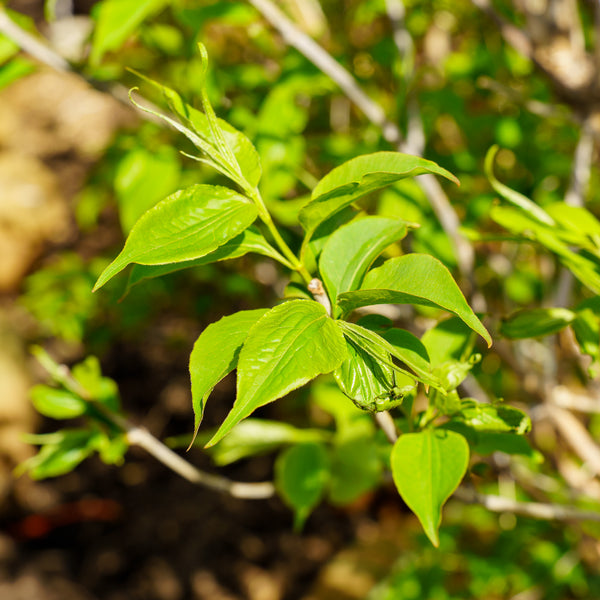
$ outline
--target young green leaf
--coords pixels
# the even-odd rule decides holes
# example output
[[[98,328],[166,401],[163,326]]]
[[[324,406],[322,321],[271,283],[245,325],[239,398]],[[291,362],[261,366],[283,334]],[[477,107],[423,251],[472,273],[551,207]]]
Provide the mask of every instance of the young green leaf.
[[[370,192],[380,189],[405,178],[430,173],[442,176],[458,184],[456,177],[433,162],[422,158],[396,152],[379,152],[357,157],[333,169],[314,188],[311,202],[302,209],[299,218],[309,238],[318,225],[346,206]]]
[[[329,500],[334,504],[345,505],[356,500],[362,495],[377,487],[381,481],[383,470],[383,465],[374,436],[369,436],[345,440],[334,445],[331,456],[331,476],[329,488]]]
[[[501,196],[512,204],[516,206],[537,222],[551,227],[555,226],[555,222],[545,210],[525,196],[501,183],[496,178],[493,172],[493,165],[495,157],[500,147],[494,145],[489,149],[485,159],[484,169],[490,183],[495,191]]]
[[[328,430],[298,428],[283,422],[251,418],[247,418],[236,425],[226,437],[222,439],[220,443],[207,450],[216,465],[224,466],[245,458],[274,451],[282,446],[295,444],[327,442],[331,435]],[[186,445],[190,442],[188,438]]]
[[[114,181],[114,185],[118,200],[120,221],[123,232],[128,233],[142,214],[168,195],[176,190],[180,175],[180,157],[177,151],[171,146],[164,146],[152,152],[140,147],[136,147],[125,155],[118,165]]]
[[[118,412],[121,407],[118,387],[114,380],[103,376],[100,363],[97,357],[93,356],[88,356],[81,362],[73,366],[71,372],[73,377],[78,383],[87,393],[89,397],[110,409],[111,411]]]
[[[545,336],[556,333],[564,328],[572,322],[576,317],[576,313],[564,308],[538,308],[536,309],[526,309],[518,311],[502,321],[500,328],[500,333],[510,339],[520,339]]]
[[[250,328],[267,312],[266,308],[257,310],[241,311],[229,316],[224,317],[208,326],[201,334],[195,342],[190,358],[189,369],[190,371],[193,409],[195,414],[195,431],[197,431],[202,419],[206,401],[216,384],[236,367],[241,348],[248,335]]]
[[[582,352],[591,357],[593,362],[589,369],[592,376],[600,360],[600,297],[596,296],[585,300],[577,305],[576,310],[576,317],[570,324]]]
[[[214,445],[231,430],[233,426],[246,417],[259,407],[276,400],[313,379],[319,374],[328,373],[337,368],[346,357],[346,344],[337,323],[328,317],[325,308],[313,300],[291,300],[274,308],[265,314],[251,329],[240,353],[238,364],[237,385],[237,397],[230,413],[208,445]]]
[[[399,220],[377,217],[367,217],[352,222],[340,228],[331,235],[324,247],[319,262],[319,268],[323,282],[328,292],[331,302],[335,303],[338,293],[355,290],[359,287],[364,275],[375,259],[389,245],[402,239],[406,234],[407,230],[406,223]]]
[[[468,304],[449,271],[440,261],[429,255],[415,253],[391,259],[367,273],[360,290],[343,293],[338,296],[338,304],[343,314],[347,314],[358,307],[384,303],[399,304],[406,303],[441,308],[453,313],[462,319],[468,326],[485,339],[489,346],[492,342],[489,334]]]
[[[275,485],[284,500],[295,512],[294,528],[299,531],[312,510],[319,502],[324,495],[324,491],[330,475],[329,469],[330,461],[326,448],[322,445],[314,443],[293,446],[285,451],[279,456],[275,466]]]
[[[87,406],[86,401],[67,390],[54,388],[44,385],[36,385],[31,389],[30,394],[32,402],[36,410],[43,415],[56,419],[65,419],[74,418],[85,414]]]
[[[146,265],[134,264],[131,270],[126,291],[127,292],[135,285],[144,280],[172,273],[181,270],[210,264],[215,262],[237,258],[249,253],[254,253],[272,258],[286,265],[286,259],[269,244],[258,230],[251,226],[240,234],[225,243],[214,251],[198,259],[173,264],[161,265]]]
[[[131,263],[150,265],[183,262],[205,256],[242,232],[256,219],[257,209],[248,199],[224,187],[198,184],[179,191],[166,198],[144,214],[133,227],[122,251],[117,257],[103,272],[96,283],[95,291]]]
[[[136,71],[132,70],[136,75],[162,92],[170,107],[184,123],[176,128],[182,133],[200,150],[206,154],[217,164],[227,165],[228,169],[234,173],[239,170],[250,186],[255,188],[260,180],[262,172],[259,155],[251,141],[242,133],[227,122],[216,117],[212,127],[208,116],[184,102],[180,95],[172,89]],[[215,126],[218,127],[218,133],[223,139],[234,159],[237,164],[229,164],[231,157],[223,156],[219,148],[219,142],[215,137]],[[172,122],[168,117],[158,114],[164,121]]]
[[[396,352],[395,356],[414,369],[417,374],[431,374],[431,366],[427,350],[420,340],[416,336],[405,330],[397,328],[391,328],[379,334],[395,348]]]
[[[479,431],[498,432],[509,432],[519,434],[523,434],[531,430],[531,420],[524,412],[516,408],[510,406],[499,404],[484,404],[472,399],[463,399],[461,403],[461,408],[459,413],[456,417],[474,429]]]
[[[24,440],[33,444],[42,444],[40,451],[35,455],[19,465],[17,474],[27,472],[32,479],[42,479],[62,475],[71,471],[91,454],[95,449],[98,433],[85,429],[65,429],[47,436],[39,435],[29,435]]]
[[[392,473],[395,484],[402,498],[418,518],[432,544],[437,547],[439,544],[438,531],[441,520],[441,510],[445,502],[458,486],[466,471],[469,458],[469,446],[464,437],[454,431],[438,429],[429,429],[416,433],[411,433],[400,436],[392,449],[391,460]]]

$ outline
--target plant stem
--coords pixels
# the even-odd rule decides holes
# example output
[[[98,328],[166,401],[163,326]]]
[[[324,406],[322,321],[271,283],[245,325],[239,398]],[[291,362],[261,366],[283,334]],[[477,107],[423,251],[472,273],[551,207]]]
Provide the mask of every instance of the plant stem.
[[[259,216],[265,224],[283,255],[290,263],[292,269],[300,273],[306,284],[310,284],[312,277],[300,259],[294,254],[280,234],[266,206],[258,188],[244,190],[254,202],[258,209]]]
[[[57,382],[92,405],[112,424],[125,433],[129,443],[143,448],[156,459],[189,482],[227,493],[236,498],[249,499],[262,499],[272,497],[275,493],[274,485],[270,482],[245,483],[233,481],[221,476],[210,474],[200,470],[177,454],[154,436],[145,428],[135,425],[121,415],[112,411],[92,397],[86,389],[75,379],[66,365],[58,365],[43,351],[39,350],[34,353],[42,365],[47,369]]]

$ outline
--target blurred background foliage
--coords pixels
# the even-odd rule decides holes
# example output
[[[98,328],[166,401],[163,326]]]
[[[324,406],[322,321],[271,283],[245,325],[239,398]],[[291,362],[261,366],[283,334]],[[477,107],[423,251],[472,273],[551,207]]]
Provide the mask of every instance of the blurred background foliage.
[[[41,376],[25,355],[29,343],[43,344],[58,360],[73,364],[89,354],[100,356],[105,373],[119,382],[124,405],[158,435],[188,434],[193,424],[186,383],[187,356],[200,330],[222,315],[275,302],[287,283],[270,260],[247,257],[141,282],[126,292],[125,276],[92,296],[91,287],[141,213],[176,189],[198,182],[219,183],[219,175],[179,153],[190,149],[180,136],[134,111],[126,91],[137,86],[144,101],[165,106],[159,94],[130,71],[134,70],[174,88],[193,105],[199,105],[200,62],[196,42],[205,43],[211,61],[208,92],[217,114],[247,134],[259,150],[263,171],[261,193],[293,249],[299,245],[297,212],[320,177],[334,166],[357,155],[392,148],[379,126],[367,120],[332,80],[295,49],[248,2],[185,0],[7,1],[5,15],[69,61],[74,73],[55,71],[19,48],[8,32],[0,34],[0,256],[2,360],[16,381],[2,395],[16,399],[3,428],[4,501],[23,496],[7,473],[29,453],[14,432],[53,429],[35,419],[24,396],[30,380]],[[471,272],[462,270],[452,238],[442,225],[424,189],[409,179],[361,202],[362,210],[421,224],[391,255],[410,251],[431,253],[453,270],[471,301],[483,314],[496,342],[468,378],[464,395],[500,398],[529,412],[534,423],[530,448],[517,457],[498,452],[478,458],[469,475],[480,490],[516,498],[600,509],[599,394],[589,366],[599,358],[599,314],[586,283],[568,278],[556,254],[491,219],[499,200],[484,172],[484,158],[491,145],[501,146],[494,165],[497,178],[545,208],[574,197],[593,214],[600,215],[598,70],[588,86],[582,56],[598,57],[600,10],[595,2],[428,0],[288,0],[279,3],[299,29],[316,39],[350,73],[406,138],[421,140],[422,154],[459,176],[461,187],[443,186],[474,253]],[[347,427],[337,446],[341,483],[330,499],[335,506],[352,502],[353,542],[317,576],[312,598],[393,598],[562,599],[600,597],[599,526],[582,522],[554,524],[451,502],[439,551],[403,526],[389,527],[400,540],[386,541],[386,514],[393,510],[381,484],[382,462],[369,419],[332,414]],[[326,381],[260,414],[302,426],[328,424]],[[569,320],[538,335],[510,335],[510,315],[521,309],[575,307],[587,300],[578,333]],[[368,571],[366,555],[376,538],[388,548],[386,557],[355,590],[324,583],[346,552],[353,571]],[[427,330],[440,316],[425,309],[414,315],[399,311],[390,316],[412,330]],[[216,390],[219,398],[205,418],[214,426],[226,412],[233,381]],[[557,392],[589,401],[563,406],[576,426],[547,405]],[[577,191],[576,169],[585,135],[591,139],[583,188]],[[510,27],[517,28],[535,48],[527,56],[510,44]],[[402,7],[400,25],[394,30],[389,7]],[[225,446],[213,456],[217,464],[229,464]],[[24,512],[46,509],[43,499],[25,505]],[[302,598],[301,592],[291,591],[270,597]],[[585,431],[586,449],[572,444]],[[360,509],[370,525],[359,524]]]

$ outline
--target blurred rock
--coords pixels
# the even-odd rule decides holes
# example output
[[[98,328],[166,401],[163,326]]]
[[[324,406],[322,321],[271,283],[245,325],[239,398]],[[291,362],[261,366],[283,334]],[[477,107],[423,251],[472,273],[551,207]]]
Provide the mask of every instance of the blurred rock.
[[[97,158],[109,143],[116,129],[132,122],[135,118],[130,110],[107,94],[94,90],[82,79],[76,75],[43,69],[14,83],[0,93],[0,146],[6,149],[13,149],[25,154],[47,158],[71,152],[86,158]]]
[[[0,257],[0,293],[15,290],[44,245],[47,241],[58,243],[67,239],[70,229],[70,220],[68,208],[60,191],[59,182],[54,173],[37,158],[23,154],[5,152],[0,154]]]

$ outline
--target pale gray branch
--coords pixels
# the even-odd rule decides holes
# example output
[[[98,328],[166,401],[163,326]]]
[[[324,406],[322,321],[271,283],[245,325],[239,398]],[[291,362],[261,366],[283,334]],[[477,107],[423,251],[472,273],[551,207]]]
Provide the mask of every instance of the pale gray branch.
[[[81,77],[100,91],[107,93],[120,102],[131,108],[132,104],[129,100],[129,90],[121,84],[107,84],[90,80],[73,69],[71,64],[50,47],[23,29],[11,19],[4,9],[0,6],[0,32],[18,45],[21,50],[42,64],[61,72],[72,72]],[[132,108],[146,120],[157,123],[163,123],[158,117],[142,110],[137,107]],[[151,103],[147,102],[154,112],[160,113],[161,111]]]
[[[596,475],[600,475],[600,448],[595,442],[587,430],[579,420],[569,411],[549,403],[545,403],[543,412],[547,414],[556,428],[575,453],[586,463],[591,472]]]
[[[17,44],[22,50],[40,62],[54,69],[61,71],[71,71],[71,66],[67,61],[53,50],[17,25],[8,15],[5,9],[0,6],[0,32]]]
[[[399,127],[387,119],[381,106],[371,99],[359,86],[352,75],[316,42],[302,31],[270,0],[248,0],[273,26],[279,32],[289,45],[295,48],[337,84],[344,93],[363,113],[372,123],[380,127],[384,139],[395,146],[398,151],[420,155],[419,148],[422,142],[420,136],[413,136],[409,143],[404,142]],[[471,274],[473,263],[473,252],[469,243],[458,232],[459,220],[440,184],[433,176],[425,175],[416,180],[427,196],[438,219],[455,246],[459,268],[464,275]],[[399,26],[397,6],[396,4],[395,25]],[[413,119],[416,113],[412,110]],[[411,127],[415,127],[414,120]]]
[[[224,477],[203,472],[174,452],[144,428],[135,425],[121,415],[110,410],[103,404],[95,400],[79,383],[72,375],[67,365],[60,365],[54,376],[59,378],[60,383],[87,402],[91,403],[98,411],[118,428],[125,433],[130,444],[140,446],[160,462],[188,481],[218,491],[225,492],[234,497],[245,499],[262,499],[272,497],[275,493],[274,485],[270,482],[249,483],[232,481]]]
[[[502,35],[507,42],[521,54],[529,59],[534,60],[532,45],[527,35],[521,30],[505,20],[502,16],[498,14],[489,0],[472,0],[473,4],[489,16],[499,27]]]
[[[398,440],[398,434],[393,419],[388,411],[382,411],[380,412],[375,412],[375,419],[379,426],[385,434],[388,440],[393,444]]]
[[[289,45],[295,48],[337,84],[347,96],[365,115],[371,122],[380,127],[386,140],[394,145],[401,141],[401,134],[397,126],[393,122],[388,121],[382,108],[367,95],[359,86],[352,75],[315,41],[301,30],[270,0],[248,0],[280,34]]]
[[[600,397],[595,398],[582,394],[574,392],[563,386],[556,386],[552,391],[552,395],[551,399],[553,404],[562,408],[587,413],[600,413]]]
[[[129,426],[127,430],[127,438],[130,444],[140,446],[160,462],[182,477],[192,483],[204,486],[219,491],[225,492],[234,497],[246,499],[262,499],[272,497],[275,492],[274,485],[270,482],[248,483],[232,481],[226,478],[201,471],[166,446],[143,427]]]
[[[501,496],[481,494],[472,489],[461,486],[454,492],[454,497],[464,502],[480,504],[489,510],[495,512],[506,512],[544,520],[575,520],[600,521],[600,512],[592,511],[585,511],[572,507],[549,503],[527,502],[521,502]]]
[[[589,118],[582,125],[580,132],[580,137],[574,154],[571,172],[571,178],[570,185],[565,197],[565,202],[573,206],[584,206],[590,178],[594,146],[594,139],[592,127]]]

